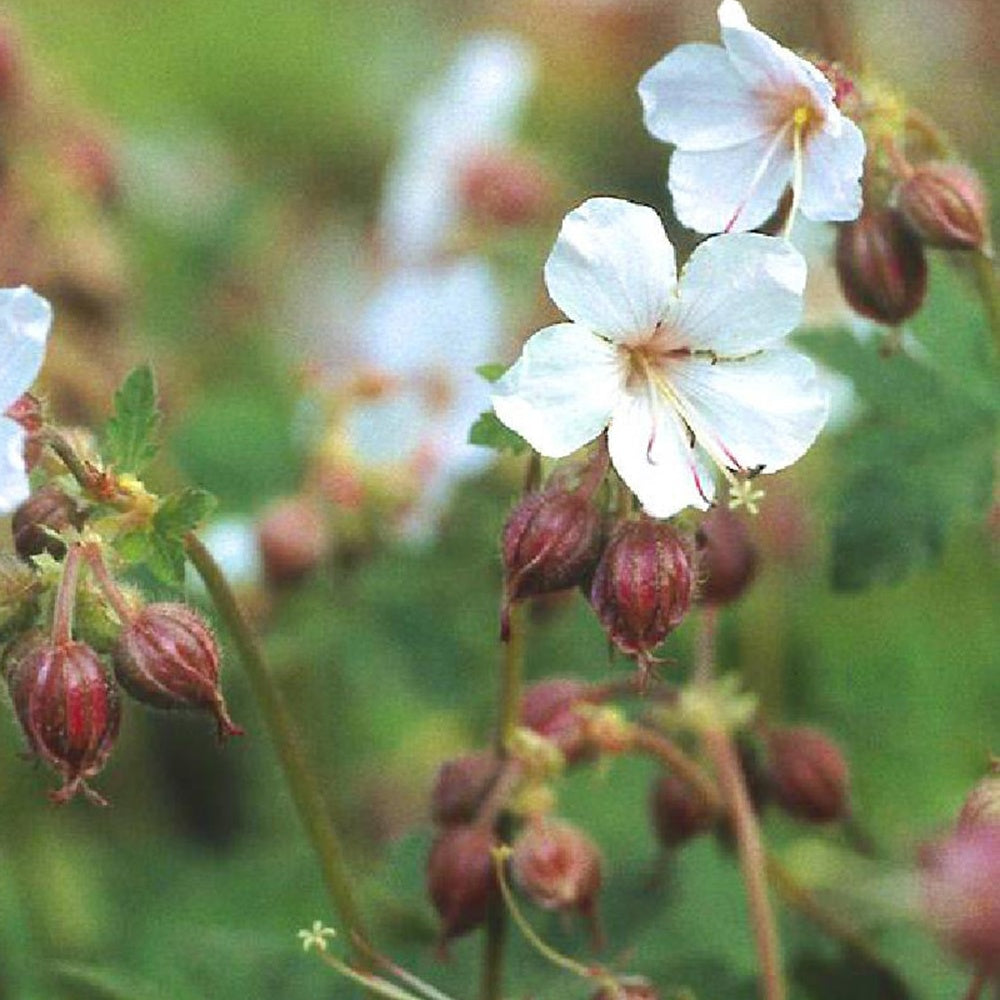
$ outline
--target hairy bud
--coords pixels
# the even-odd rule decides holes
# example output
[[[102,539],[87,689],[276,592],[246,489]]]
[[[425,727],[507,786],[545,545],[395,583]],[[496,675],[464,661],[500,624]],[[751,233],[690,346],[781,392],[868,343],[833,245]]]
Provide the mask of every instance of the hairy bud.
[[[307,497],[290,497],[278,501],[263,512],[257,527],[257,537],[265,574],[269,582],[279,585],[295,582],[316,568],[329,551],[331,542],[326,518],[320,504]]]
[[[770,732],[767,739],[771,781],[775,800],[791,816],[804,821],[822,823],[844,818],[849,810],[849,773],[845,758],[835,743],[822,733],[807,727],[778,728]]]
[[[737,600],[751,583],[757,571],[757,551],[750,539],[745,521],[727,507],[717,506],[704,516],[696,534],[697,560],[699,575],[698,599],[702,604],[723,605]]]
[[[54,535],[72,527],[78,529],[83,525],[86,515],[77,501],[56,485],[50,483],[34,493],[17,508],[12,517],[12,533],[15,550],[22,559],[27,560],[46,551],[55,558],[60,559],[65,555],[66,547],[64,542]]]
[[[995,759],[992,766],[992,773],[978,781],[965,799],[957,822],[960,829],[987,824],[1000,825],[1000,760]]]
[[[452,826],[438,835],[431,848],[427,864],[427,885],[431,900],[441,919],[441,939],[443,944],[476,928],[484,922],[491,902],[498,896],[499,888],[492,851],[496,844],[492,831],[488,827],[480,825]]]
[[[650,816],[659,839],[666,848],[676,848],[713,827],[716,817],[715,810],[700,792],[688,783],[672,774],[666,774],[657,780],[653,786],[650,797]]]
[[[982,249],[987,239],[987,208],[986,195],[981,180],[973,170],[960,164],[941,162],[928,162],[917,167],[899,186],[896,193],[896,204],[908,223],[928,245],[944,249]]]
[[[153,603],[146,606],[125,624],[114,648],[113,659],[116,675],[123,688],[133,697],[146,704],[163,709],[203,709],[215,716],[220,740],[243,732],[229,717],[219,686],[219,651],[213,634],[201,616],[183,604],[171,603]]]
[[[668,523],[643,516],[638,519],[619,522],[609,540],[596,570],[591,590],[591,602],[609,638],[625,653],[636,656],[642,665],[648,663],[652,652],[681,622],[689,610],[692,594],[693,576],[688,546]]]
[[[501,763],[495,754],[489,751],[481,751],[454,758],[443,763],[436,774],[431,795],[431,813],[433,821],[443,827],[472,822],[498,777],[501,769]]]
[[[927,284],[927,265],[921,241],[896,209],[886,208],[866,211],[855,221],[838,226],[835,257],[837,273],[844,296],[852,309],[864,316],[886,325],[897,325],[912,316],[923,302]]]
[[[27,738],[30,750],[56,771],[63,779],[62,787],[49,795],[56,803],[66,802],[80,792],[95,803],[106,804],[104,799],[88,787],[87,781],[102,770],[116,740],[120,719],[120,705],[117,693],[96,653],[86,643],[71,641],[55,644],[35,636],[20,645],[6,665],[7,684],[16,715]]]
[[[587,736],[586,722],[577,711],[578,706],[588,702],[589,686],[582,681],[570,678],[552,678],[529,685],[522,694],[520,706],[520,723],[557,746],[567,763],[574,763],[586,758],[591,750]]]

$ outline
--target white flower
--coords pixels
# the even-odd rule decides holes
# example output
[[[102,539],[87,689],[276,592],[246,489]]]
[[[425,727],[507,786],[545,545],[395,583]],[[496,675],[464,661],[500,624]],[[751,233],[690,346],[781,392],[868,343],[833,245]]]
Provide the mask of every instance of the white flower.
[[[707,508],[715,492],[710,457],[729,479],[736,496],[753,501],[747,478],[760,471],[773,472],[798,460],[814,440],[826,418],[826,401],[811,361],[781,344],[799,319],[806,271],[803,257],[786,241],[757,234],[721,235],[700,244],[677,280],[673,249],[654,210],[612,198],[590,199],[567,216],[544,271],[551,298],[572,321],[541,330],[528,340],[518,361],[497,384],[492,401],[498,417],[546,457],[562,457],[581,447],[607,428],[610,456],[618,473],[652,516],[668,517],[687,506]]]
[[[718,9],[723,47],[703,44],[681,45],[649,70],[638,84],[646,126],[653,135],[676,146],[670,164],[668,184],[677,218],[687,227],[702,233],[755,229],[772,214],[789,182],[803,215],[817,221],[848,221],[858,216],[861,206],[861,178],[865,149],[864,137],[855,124],[841,114],[834,100],[834,87],[814,65],[800,58],[751,25],[738,0],[723,0]]]
[[[50,304],[25,285],[14,289],[0,289],[0,414],[4,413],[34,383],[42,364],[52,316]],[[29,488],[24,459],[25,431],[19,424],[5,416],[0,416],[0,513],[9,513],[29,496]]]
[[[533,63],[525,46],[512,36],[484,35],[467,42],[440,88],[419,101],[412,116],[400,155],[387,174],[381,212],[381,227],[387,246],[398,259],[411,262],[435,256],[460,213],[459,191],[462,167],[481,152],[507,144],[533,79]]]

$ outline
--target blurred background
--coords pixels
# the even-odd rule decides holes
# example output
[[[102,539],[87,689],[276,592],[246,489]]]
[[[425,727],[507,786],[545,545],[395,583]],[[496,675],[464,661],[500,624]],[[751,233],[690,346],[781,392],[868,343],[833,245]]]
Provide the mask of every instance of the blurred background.
[[[385,951],[459,999],[475,995],[479,944],[463,939],[446,965],[433,959],[436,925],[423,889],[428,787],[441,760],[490,741],[497,696],[498,533],[522,475],[521,462],[463,444],[488,392],[471,368],[512,359],[525,336],[555,318],[540,273],[563,214],[591,194],[612,194],[657,206],[682,248],[694,243],[667,215],[667,149],[644,132],[635,86],[642,73],[679,42],[718,40],[714,3],[610,0],[125,2],[120,0],[8,0],[0,27],[0,266],[4,286],[25,281],[53,300],[57,316],[43,382],[60,419],[95,426],[105,419],[114,387],[139,359],[154,361],[166,410],[165,449],[150,480],[164,488],[194,482],[220,497],[220,520],[209,532],[240,583],[346,839],[367,912]],[[988,517],[990,462],[940,472],[976,500],[947,506],[947,518],[903,538],[899,566],[854,578],[831,549],[843,450],[832,433],[795,469],[768,483],[768,501],[753,527],[763,566],[755,587],[723,620],[723,664],[740,670],[770,718],[821,725],[841,742],[851,760],[856,816],[877,847],[878,863],[852,868],[839,834],[807,834],[774,816],[766,829],[789,863],[866,930],[900,978],[888,989],[794,917],[784,923],[796,998],[959,996],[965,973],[906,919],[896,882],[921,840],[946,825],[1000,743],[1000,627],[996,616],[998,523]],[[50,807],[50,776],[17,760],[22,741],[11,717],[0,728],[0,999],[348,997],[353,990],[299,950],[294,931],[332,915],[244,678],[230,655],[224,681],[233,714],[249,734],[220,750],[204,720],[128,708],[118,749],[99,782],[113,808]],[[668,878],[649,888],[659,852],[645,812],[651,769],[625,761],[567,779],[562,811],[587,829],[606,853],[608,959],[704,997],[754,997],[754,966],[737,869],[726,849],[706,840],[675,858]],[[994,191],[1000,50],[990,0],[914,0],[861,5],[757,0],[750,19],[791,48],[836,58],[886,81],[939,124]],[[601,629],[576,594],[538,607],[529,632],[528,676],[627,674],[624,660],[609,664]],[[951,360],[979,335],[970,276],[935,258],[929,305],[913,336]],[[585,996],[588,992],[517,945],[510,996]],[[812,327],[832,331],[852,323],[818,256],[808,302]],[[582,930],[533,913],[546,936],[575,954],[586,954]],[[668,642],[667,655],[688,662],[689,628]],[[845,401],[839,427],[848,427],[858,404]]]

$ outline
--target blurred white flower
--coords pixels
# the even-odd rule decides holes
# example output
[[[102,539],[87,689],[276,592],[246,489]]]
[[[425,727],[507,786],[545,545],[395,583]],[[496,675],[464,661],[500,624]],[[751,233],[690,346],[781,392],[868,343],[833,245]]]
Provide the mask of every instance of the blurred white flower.
[[[589,200],[567,216],[544,270],[550,296],[571,321],[542,329],[527,342],[520,358],[496,386],[492,401],[498,417],[546,457],[564,457],[608,429],[609,454],[620,476],[652,516],[667,518],[687,506],[707,508],[715,494],[710,458],[729,480],[735,501],[753,501],[749,478],[788,466],[804,454],[824,424],[827,406],[811,360],[781,344],[800,318],[806,269],[802,256],[786,241],[757,234],[724,235],[704,241],[691,255],[678,281],[673,249],[654,210],[609,197]]]
[[[670,164],[668,184],[677,218],[687,227],[702,233],[755,229],[773,213],[790,182],[798,208],[808,219],[845,222],[858,216],[861,206],[861,177],[865,152],[864,137],[856,125],[842,114],[835,103],[835,88],[817,67],[788,50],[750,24],[738,0],[723,0],[718,9],[723,45],[687,44],[672,51],[644,75],[638,86],[647,128],[655,137],[676,146]]]
[[[262,570],[255,523],[251,518],[244,516],[233,516],[211,520],[201,532],[201,539],[222,570],[230,584],[237,586],[250,586],[261,580]],[[195,573],[190,576],[197,583],[201,580]]]
[[[404,262],[429,259],[441,250],[443,241],[459,217],[462,169],[487,151],[508,144],[523,104],[534,81],[533,62],[525,45],[512,36],[486,35],[467,41],[440,88],[417,101],[398,155],[386,178],[380,222],[384,240],[394,258]]]
[[[0,289],[0,413],[5,413],[35,381],[44,359],[47,338],[52,320],[52,311],[49,303],[25,285],[12,289]],[[9,513],[29,496],[29,487],[24,458],[25,430],[7,415],[0,417],[0,513]]]

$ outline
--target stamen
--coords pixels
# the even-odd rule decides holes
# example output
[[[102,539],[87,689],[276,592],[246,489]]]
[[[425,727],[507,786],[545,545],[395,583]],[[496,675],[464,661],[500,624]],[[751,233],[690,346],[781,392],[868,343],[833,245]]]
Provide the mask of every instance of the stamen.
[[[776,152],[781,145],[789,129],[793,127],[796,120],[795,115],[793,118],[787,121],[774,136],[755,172],[743,201],[739,204],[723,231],[725,233],[731,232],[738,219],[756,191],[768,167]]]
[[[783,233],[783,237],[786,241],[790,239],[799,208],[803,183],[803,134],[809,123],[811,116],[811,110],[806,106],[801,106],[795,109],[792,121],[794,125],[793,140],[793,160],[792,201]]]

